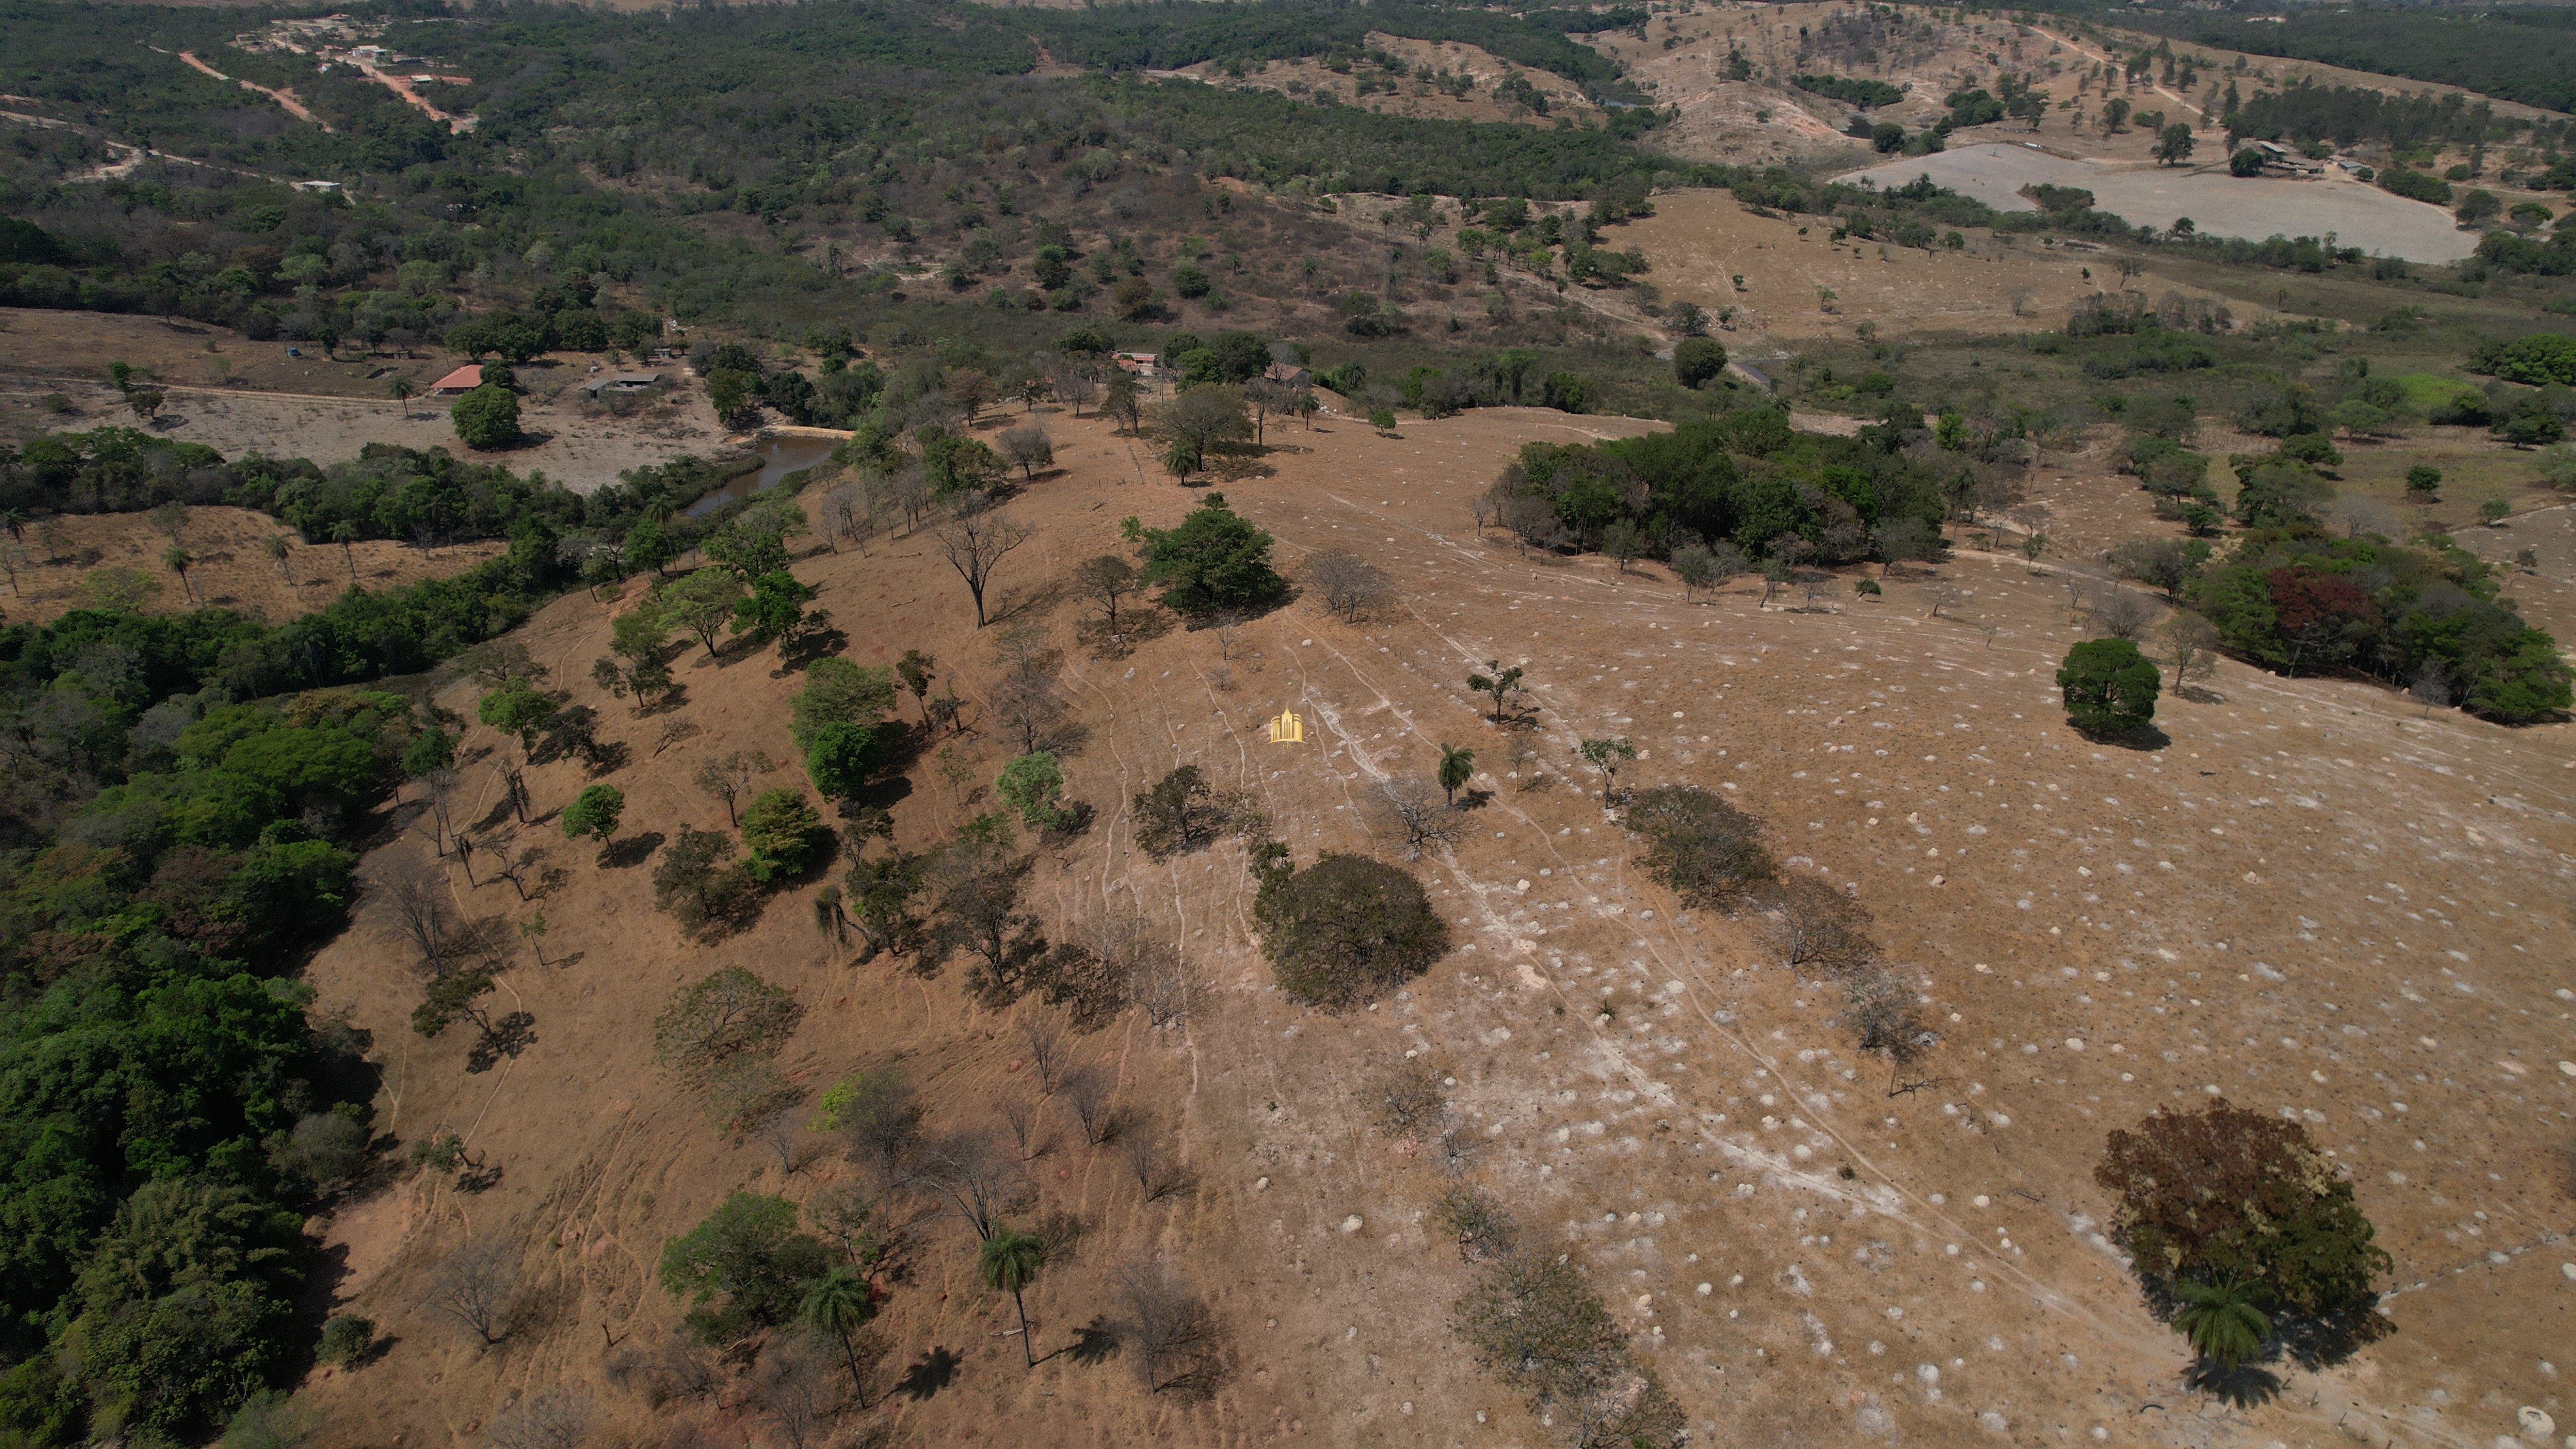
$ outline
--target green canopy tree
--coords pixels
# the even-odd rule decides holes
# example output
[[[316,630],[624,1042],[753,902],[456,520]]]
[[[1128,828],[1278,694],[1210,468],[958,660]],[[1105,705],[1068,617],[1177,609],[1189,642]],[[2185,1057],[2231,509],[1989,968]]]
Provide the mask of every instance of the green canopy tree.
[[[468,391],[452,406],[451,421],[458,439],[469,448],[483,450],[506,447],[522,437],[520,406],[516,394],[506,388],[487,384]]]
[[[717,657],[715,642],[717,632],[735,615],[747,592],[742,579],[730,568],[719,564],[700,568],[679,579],[662,585],[657,601],[663,618],[700,638],[711,660]]]
[[[1140,546],[1147,581],[1164,586],[1163,602],[1183,613],[1204,614],[1258,606],[1277,598],[1287,586],[1270,562],[1271,536],[1232,511],[1222,493],[1211,492],[1175,529],[1141,529],[1131,517],[1121,527]]]
[[[2083,733],[2096,737],[2134,733],[2150,725],[2161,684],[2160,672],[2131,641],[2114,637],[2079,642],[2069,653],[2056,676],[2070,720]]]
[[[584,789],[561,813],[561,826],[566,838],[576,840],[595,836],[604,846],[611,840],[619,823],[625,801],[623,791],[607,784],[594,784]]]
[[[1059,761],[1053,753],[1040,750],[1011,760],[995,780],[995,795],[1019,811],[1024,824],[1035,831],[1058,828],[1069,813],[1061,801],[1063,778]]]

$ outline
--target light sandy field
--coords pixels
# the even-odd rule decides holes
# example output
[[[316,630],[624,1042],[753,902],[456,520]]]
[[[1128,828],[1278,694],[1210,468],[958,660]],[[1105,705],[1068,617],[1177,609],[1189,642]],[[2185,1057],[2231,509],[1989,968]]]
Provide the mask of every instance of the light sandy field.
[[[1444,1333],[1468,1273],[1427,1214],[1454,1179],[1372,1125],[1362,1085],[1412,1052],[1443,1066],[1472,1151],[1458,1171],[1575,1259],[1709,1444],[2485,1445],[2517,1432],[2520,1405],[2576,1420],[2559,1375],[2576,1288],[2568,960],[2571,726],[2509,731],[2419,710],[2373,685],[2222,668],[2207,694],[2160,708],[2161,751],[2095,748],[2062,725],[2049,673],[2074,639],[2058,569],[1971,551],[1860,601],[1843,584],[1815,612],[1763,607],[1743,584],[1693,606],[1656,570],[1535,562],[1473,532],[1466,505],[1521,441],[1636,431],[1640,424],[1494,409],[1382,437],[1338,422],[1286,434],[1274,475],[1225,487],[1294,573],[1318,548],[1350,547],[1394,576],[1398,605],[1355,628],[1301,599],[1226,636],[1173,630],[1120,659],[1089,658],[1050,583],[1116,541],[1122,516],[1165,527],[1196,501],[1093,419],[1055,418],[1062,468],[1009,506],[1038,531],[999,573],[1012,615],[1047,631],[1087,738],[1067,751],[1068,793],[1099,811],[1087,833],[1041,850],[1024,900],[1051,938],[1129,910],[1184,953],[1205,992],[1182,1024],[1154,1031],[1132,1016],[1075,1049],[1187,1168],[1190,1186],[1155,1202],[1036,1085],[1018,1021],[899,961],[856,962],[815,932],[806,881],[732,942],[688,945],[650,907],[643,848],[598,863],[542,819],[518,831],[566,873],[537,904],[434,860],[416,832],[376,850],[368,870],[429,869],[470,917],[549,920],[543,953],[502,976],[502,1005],[534,1014],[535,1044],[481,1076],[406,1025],[419,989],[379,901],[311,966],[321,1003],[374,1032],[380,1126],[408,1140],[452,1128],[500,1177],[479,1195],[415,1176],[335,1214],[333,1299],[394,1336],[383,1358],[307,1380],[324,1445],[475,1443],[518,1398],[559,1383],[590,1395],[595,1434],[637,1443],[781,1442],[757,1389],[782,1343],[718,1369],[710,1392],[654,1402],[612,1363],[665,1351],[681,1310],[654,1275],[660,1245],[740,1188],[806,1200],[856,1172],[833,1140],[804,1134],[783,1159],[717,1133],[650,1059],[650,1023],[675,985],[736,962],[794,990],[807,1013],[781,1064],[806,1088],[895,1063],[924,1088],[933,1132],[979,1129],[1019,1098],[1045,1123],[1013,1220],[1047,1223],[1058,1253],[1027,1297],[1040,1367],[1011,1365],[1012,1307],[971,1279],[972,1233],[902,1193],[879,1220],[902,1230],[871,1414],[906,1445],[1542,1444],[1556,1437]],[[2089,1176],[2108,1129],[2218,1096],[2298,1119],[2347,1169],[2392,1256],[2390,1337],[2322,1373],[2287,1368],[2271,1402],[2229,1410],[2178,1386],[2184,1356],[2099,1237],[2110,1206]],[[1184,761],[1253,796],[1293,852],[1401,850],[1371,819],[1380,781],[1428,774],[1441,741],[1473,747],[1485,800],[1458,841],[1414,864],[1456,934],[1453,954],[1376,1009],[1327,1018],[1280,998],[1248,932],[1251,883],[1237,842],[1156,863],[1134,849],[1127,798]],[[1698,782],[1761,814],[1787,866],[1854,887],[1943,1039],[1904,1076],[1848,1045],[1832,995],[1778,967],[1744,920],[1677,907],[1570,760],[1576,740],[1615,734],[1641,747],[1632,783]],[[689,773],[730,750],[793,758],[773,653],[682,654],[683,704],[643,720],[587,682],[620,601],[552,604],[521,637],[633,753],[614,772],[634,842],[727,820]],[[975,710],[1000,666],[927,538],[799,561],[862,663],[922,648]],[[1121,1335],[1116,1267],[1158,1253],[1196,1281],[1229,1337],[1231,1371],[1204,1402],[1145,1392],[1129,1341],[1105,1358],[1067,1353],[1086,1323]],[[472,1238],[509,1245],[527,1309],[511,1339],[487,1352],[421,1305],[440,1256]],[[923,761],[894,807],[904,845],[940,839],[1016,746],[989,727],[954,740],[958,785]],[[1526,666],[1540,707],[1534,760],[1519,766],[1460,681],[1493,658]],[[479,767],[470,827],[500,848],[516,828]],[[568,763],[530,775],[544,811],[588,782]],[[1287,706],[1308,718],[1308,744],[1271,746],[1260,723]],[[2105,479],[2088,506],[2145,520],[2135,487]],[[1965,596],[1932,618],[1935,584]]]
[[[2231,177],[2223,169],[2146,167],[2058,157],[2021,143],[2003,142],[1958,147],[1932,155],[1892,161],[1839,177],[1886,187],[1902,186],[1923,175],[2002,210],[2036,210],[2035,204],[2018,194],[2023,186],[2050,184],[2090,189],[2100,209],[2164,231],[2186,216],[2205,234],[2261,239],[2275,235],[2336,236],[2338,244],[2426,263],[2454,262],[2475,253],[2479,233],[2460,230],[2444,209],[2399,197],[2337,171],[2317,180]]]
[[[1713,313],[1729,305],[1741,310],[1736,329],[1787,339],[1848,336],[1865,321],[1889,336],[1958,332],[2005,332],[2055,326],[2083,299],[2104,290],[2116,280],[2106,271],[2084,276],[2104,263],[2097,252],[2047,249],[2035,243],[2000,244],[1979,231],[1978,244],[1958,251],[1909,249],[1882,242],[1831,242],[1828,227],[1808,218],[1757,216],[1724,191],[1679,190],[1657,195],[1655,216],[1634,220],[1614,235],[1616,245],[1640,249],[1653,266],[1648,276],[1670,301],[1695,301]],[[2129,285],[2157,297],[2170,290],[2189,296],[2210,295],[2201,288],[2176,285],[2150,269]],[[1828,312],[1817,288],[1834,291]],[[2025,292],[2022,310],[2017,315],[2013,299]]]

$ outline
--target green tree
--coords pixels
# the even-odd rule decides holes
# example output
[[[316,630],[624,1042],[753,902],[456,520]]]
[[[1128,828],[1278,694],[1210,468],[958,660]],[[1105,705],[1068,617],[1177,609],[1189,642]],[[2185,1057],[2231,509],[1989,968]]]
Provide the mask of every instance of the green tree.
[[[884,666],[861,666],[837,654],[817,661],[806,672],[806,683],[790,700],[789,733],[800,749],[811,750],[817,733],[825,724],[840,723],[874,727],[894,710],[896,685],[893,671]]]
[[[422,728],[404,748],[400,763],[404,777],[415,779],[454,767],[457,737],[443,728],[433,725]]]
[[[995,794],[1020,812],[1024,824],[1034,830],[1052,830],[1063,824],[1069,813],[1060,800],[1063,778],[1057,756],[1041,750],[1016,758],[1007,764],[996,779]]]
[[[2428,464],[2419,463],[2409,467],[2405,476],[2405,487],[2409,497],[2424,501],[2431,501],[2437,493],[2443,479],[2442,471]]]
[[[1466,785],[1472,777],[1474,754],[1473,750],[1442,742],[1439,746],[1440,758],[1437,770],[1437,780],[1444,790],[1449,802],[1454,805],[1457,790]]]
[[[535,688],[524,679],[514,679],[482,696],[477,708],[478,719],[489,727],[517,737],[523,750],[534,750],[539,731],[561,710],[558,702]]]
[[[1673,360],[1674,379],[1683,387],[1697,389],[1722,376],[1728,356],[1723,346],[1714,340],[1703,336],[1685,336],[1676,344]]]
[[[743,842],[749,854],[745,867],[754,880],[767,882],[782,876],[796,876],[812,866],[830,837],[805,793],[792,787],[780,787],[761,793],[743,813],[741,827]]]
[[[737,604],[731,621],[734,632],[751,634],[762,640],[792,637],[805,622],[804,604],[813,597],[813,591],[783,568],[763,572],[752,581],[749,591]]]
[[[2299,1315],[2324,1318],[2372,1303],[2375,1280],[2392,1266],[2343,1169],[2295,1122],[2234,1106],[2221,1098],[2199,1112],[2155,1112],[2133,1129],[2110,1132],[2094,1180],[2117,1198],[2108,1236],[2133,1258],[2140,1276],[2178,1291],[2184,1282],[2216,1286],[2236,1279],[2258,1300]]]
[[[2270,1319],[2258,1307],[2259,1286],[2239,1278],[2226,1277],[2212,1284],[2180,1279],[2173,1286],[2174,1296],[2182,1303],[2172,1322],[2201,1359],[2223,1371],[2230,1370],[2258,1355],[2271,1329]]]
[[[679,546],[671,540],[662,523],[656,519],[648,517],[635,523],[628,529],[623,541],[622,555],[627,564],[640,569],[651,569],[658,576],[681,552]]]
[[[686,1321],[702,1340],[713,1345],[731,1342],[756,1329],[784,1324],[797,1318],[809,1282],[824,1277],[830,1267],[828,1247],[819,1239],[796,1232],[797,1206],[783,1198],[737,1192],[687,1234],[665,1241],[658,1272],[666,1290],[691,1304]]]
[[[622,790],[608,784],[595,784],[586,788],[571,802],[565,806],[561,816],[561,828],[568,839],[578,840],[587,836],[596,837],[604,846],[610,842],[618,826],[625,800]]]
[[[1146,579],[1164,587],[1163,602],[1183,613],[1204,614],[1265,604],[1285,590],[1285,582],[1270,563],[1271,535],[1231,511],[1223,494],[1212,492],[1172,530],[1138,529]]]
[[[1611,799],[1615,794],[1615,775],[1623,765],[1637,758],[1638,752],[1632,741],[1624,737],[1582,740],[1574,753],[1600,773],[1604,780],[1604,799]]]
[[[451,421],[458,440],[470,448],[480,450],[501,448],[517,442],[522,437],[519,399],[509,389],[486,383],[465,393],[451,408]]]
[[[835,1266],[808,1284],[798,1309],[798,1318],[809,1330],[828,1337],[844,1349],[845,1361],[853,1380],[853,1391],[860,1409],[868,1409],[865,1375],[858,1350],[860,1336],[877,1312],[873,1291],[863,1275],[850,1266]]]
[[[1525,692],[1522,683],[1525,671],[1519,666],[1504,667],[1496,660],[1491,660],[1486,667],[1491,673],[1476,673],[1469,675],[1466,683],[1471,690],[1493,696],[1494,702],[1492,722],[1498,725],[1502,723],[1508,699],[1513,695]]]
[[[2080,642],[2068,653],[2056,677],[2071,722],[2085,734],[2098,737],[2131,734],[2150,725],[2161,683],[2160,672],[2129,639],[2105,638]]]
[[[1007,1227],[999,1227],[978,1245],[977,1275],[991,1290],[1011,1293],[1018,1315],[1026,1365],[1034,1368],[1034,1355],[1030,1340],[1022,1293],[1043,1267],[1045,1256],[1043,1241],[1032,1234]]]
[[[2153,150],[2154,157],[2163,165],[2178,166],[2188,160],[2196,146],[2196,137],[2191,126],[2186,122],[2176,121],[2164,127]]]
[[[806,770],[818,790],[828,799],[849,800],[861,793],[889,754],[888,731],[843,721],[829,721],[815,728],[806,747]]]
[[[661,586],[655,601],[663,618],[701,638],[711,660],[716,658],[715,636],[738,611],[747,593],[743,580],[731,569],[720,564],[702,567]]]

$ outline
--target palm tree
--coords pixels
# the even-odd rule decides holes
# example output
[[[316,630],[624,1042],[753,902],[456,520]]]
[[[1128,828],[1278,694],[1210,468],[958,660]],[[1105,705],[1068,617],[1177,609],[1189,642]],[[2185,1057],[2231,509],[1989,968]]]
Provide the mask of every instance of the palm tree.
[[[1456,791],[1471,780],[1473,765],[1473,751],[1443,742],[1439,747],[1441,752],[1437,775],[1437,780],[1447,794],[1450,803],[1454,805]]]
[[[179,576],[183,585],[183,591],[193,604],[194,600],[192,587],[188,583],[188,570],[196,560],[180,545],[173,543],[162,556],[163,563]]]
[[[1037,1236],[1006,1227],[1000,1227],[979,1246],[976,1271],[990,1289],[1011,1292],[1018,1314],[1026,1364],[1033,1369],[1034,1361],[1022,1293],[1044,1264],[1044,1244]]]
[[[351,520],[343,519],[334,524],[331,531],[332,540],[342,544],[352,587],[356,586],[357,578],[351,545],[360,534],[357,525]]]
[[[16,508],[0,509],[0,528],[4,528],[13,541],[22,541],[22,533],[29,520],[29,516],[24,509]]]
[[[292,585],[293,580],[288,561],[291,544],[287,535],[281,533],[268,537],[264,542],[265,552],[277,566],[283,578]]]
[[[861,1329],[875,1316],[876,1307],[866,1279],[851,1267],[835,1267],[811,1283],[799,1307],[799,1317],[809,1328],[836,1339],[843,1348],[861,1410],[867,1409],[864,1375],[856,1353],[855,1340]]]
[[[2256,1357],[2269,1333],[2271,1320],[2255,1306],[2260,1294],[2259,1284],[2230,1276],[2212,1285],[2178,1279],[2173,1290],[2184,1303],[2173,1322],[2200,1358],[2224,1371]]]
[[[403,421],[409,421],[407,400],[416,393],[416,386],[410,378],[398,375],[388,385],[388,393],[396,399],[402,411]]]

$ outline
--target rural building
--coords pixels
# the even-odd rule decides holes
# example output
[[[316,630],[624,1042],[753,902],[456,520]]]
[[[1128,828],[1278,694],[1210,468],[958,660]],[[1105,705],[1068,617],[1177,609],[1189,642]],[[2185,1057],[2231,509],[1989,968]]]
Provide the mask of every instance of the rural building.
[[[617,374],[598,378],[582,384],[581,390],[595,397],[603,395],[626,395],[640,393],[649,389],[662,379],[659,372]]]
[[[460,396],[482,384],[482,367],[478,364],[467,364],[456,369],[433,384],[430,390],[431,396]]]
[[[1312,385],[1312,376],[1308,368],[1298,364],[1280,362],[1271,364],[1262,372],[1262,377],[1269,382],[1293,388],[1304,388]]]
[[[2264,173],[2306,177],[2321,176],[2324,168],[2275,142],[2257,140],[2247,141],[2247,147],[2261,155]]]
[[[1156,375],[1158,365],[1155,353],[1147,352],[1118,352],[1113,354],[1113,360],[1120,369],[1140,376],[1150,378]]]

